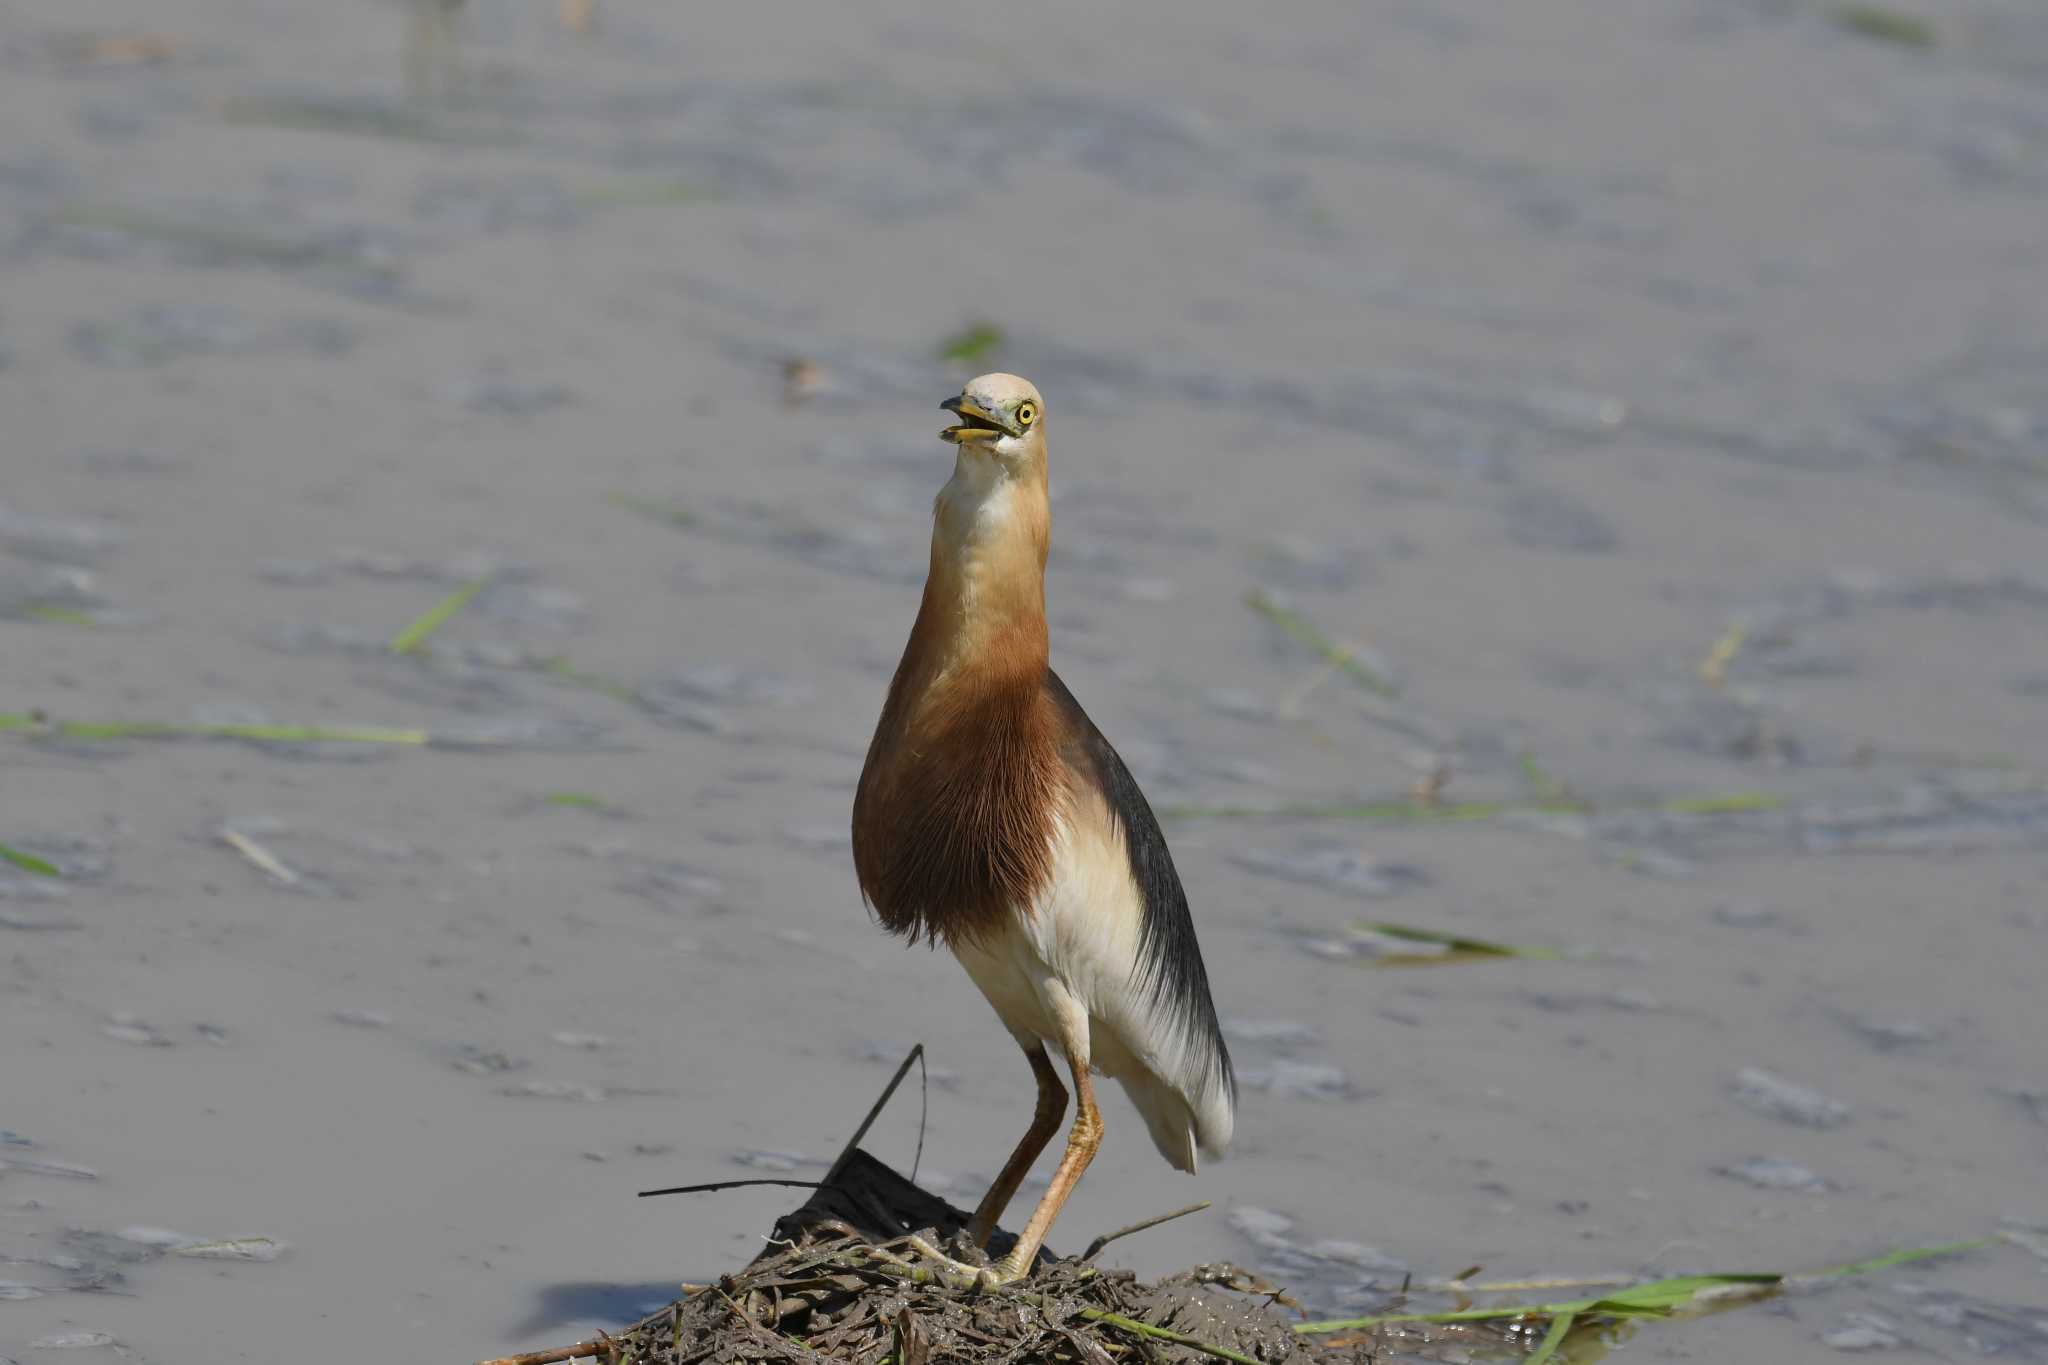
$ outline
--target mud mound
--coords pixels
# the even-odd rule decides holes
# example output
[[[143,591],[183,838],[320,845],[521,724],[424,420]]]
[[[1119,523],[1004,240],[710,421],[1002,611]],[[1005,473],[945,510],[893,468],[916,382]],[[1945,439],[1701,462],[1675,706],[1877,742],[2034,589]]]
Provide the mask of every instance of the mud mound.
[[[708,1285],[686,1286],[683,1298],[618,1334],[481,1365],[542,1365],[591,1357],[607,1365],[683,1365],[780,1361],[800,1365],[903,1365],[1056,1363],[1060,1365],[1163,1365],[1224,1360],[1243,1365],[1348,1365],[1423,1359],[1472,1358],[1500,1340],[1457,1342],[1448,1358],[1411,1336],[1396,1343],[1363,1333],[1336,1340],[1303,1338],[1291,1329],[1296,1318],[1284,1293],[1251,1272],[1226,1264],[1200,1266],[1148,1284],[1127,1271],[1099,1269],[1089,1257],[1062,1260],[1043,1253],[1032,1276],[1016,1284],[991,1290],[953,1289],[904,1259],[906,1239],[918,1231],[947,1240],[967,1224],[967,1215],[911,1183],[863,1151],[851,1149],[802,1207],[777,1222],[768,1250],[745,1268]],[[1010,1235],[998,1232],[994,1249],[1001,1252]]]

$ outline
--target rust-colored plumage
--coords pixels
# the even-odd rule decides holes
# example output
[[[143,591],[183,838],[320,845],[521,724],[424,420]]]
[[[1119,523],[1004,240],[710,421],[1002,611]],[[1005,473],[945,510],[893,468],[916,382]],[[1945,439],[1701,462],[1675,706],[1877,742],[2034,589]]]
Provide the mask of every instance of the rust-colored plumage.
[[[1062,799],[1054,725],[1038,678],[970,679],[916,706],[902,695],[907,690],[900,670],[888,706],[915,714],[878,732],[858,794],[855,833],[856,870],[864,893],[887,930],[916,939],[968,942],[985,937],[1012,909],[1035,901],[1050,872],[1056,803]]]

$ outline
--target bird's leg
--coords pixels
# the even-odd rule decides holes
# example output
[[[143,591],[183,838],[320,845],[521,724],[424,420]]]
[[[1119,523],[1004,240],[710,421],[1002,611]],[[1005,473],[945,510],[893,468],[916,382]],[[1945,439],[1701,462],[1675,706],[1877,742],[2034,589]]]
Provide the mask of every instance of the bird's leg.
[[[1015,1281],[1029,1273],[1045,1237],[1102,1142],[1103,1124],[1095,1103],[1089,1067],[1089,1022],[1085,1011],[1068,996],[1054,1006],[1061,1026],[1061,1041],[1073,1077],[1077,1110],[1066,1148],[1049,1186],[1010,1252],[993,1267],[978,1269],[946,1256],[922,1238],[910,1238],[909,1246],[934,1264],[939,1277],[959,1287],[991,1287]]]
[[[1071,1062],[1078,1108],[1066,1149],[1047,1189],[1012,1249],[992,1271],[998,1284],[1018,1278],[1029,1272],[1044,1238],[1100,1146],[1104,1129],[1092,1092],[1092,1082],[1086,1060]]]
[[[1057,1130],[1065,1112],[1068,1096],[1042,1044],[1035,1042],[1025,1051],[1039,1088],[1032,1122],[1003,1168],[977,1208],[967,1228],[967,1238],[977,1247],[985,1247],[1002,1215],[1034,1162]]]

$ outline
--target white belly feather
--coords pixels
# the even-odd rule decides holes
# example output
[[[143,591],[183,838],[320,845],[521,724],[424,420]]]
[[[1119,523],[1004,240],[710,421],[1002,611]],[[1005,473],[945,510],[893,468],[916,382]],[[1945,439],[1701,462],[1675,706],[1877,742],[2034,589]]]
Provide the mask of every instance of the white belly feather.
[[[1089,822],[1060,821],[1053,872],[1037,905],[1007,915],[1002,928],[978,943],[955,943],[953,952],[1021,1045],[1045,1042],[1058,1053],[1077,1040],[1082,1053],[1069,1059],[1118,1081],[1139,1110],[1160,1152],[1177,1170],[1194,1171],[1197,1150],[1216,1158],[1228,1148],[1233,1128],[1233,1098],[1207,1041],[1183,1026],[1184,1015],[1153,993],[1140,960],[1143,907],[1120,836]]]

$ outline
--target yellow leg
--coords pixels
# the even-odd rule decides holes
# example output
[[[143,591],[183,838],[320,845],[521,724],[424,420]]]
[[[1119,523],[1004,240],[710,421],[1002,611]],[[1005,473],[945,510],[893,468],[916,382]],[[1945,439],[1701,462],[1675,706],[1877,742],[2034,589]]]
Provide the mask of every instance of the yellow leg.
[[[564,28],[574,33],[589,33],[594,23],[596,0],[561,0],[561,23]]]
[[[1104,1128],[1094,1098],[1089,1066],[1090,1047],[1089,1020],[1085,1010],[1055,983],[1051,1002],[1060,1025],[1061,1043],[1073,1078],[1077,1109],[1066,1148],[1049,1186],[1010,1252],[992,1268],[978,1268],[950,1258],[922,1238],[911,1238],[909,1246],[932,1265],[944,1281],[962,1287],[1001,1285],[1024,1277],[1029,1271],[1046,1236],[1101,1143]]]
[[[994,1269],[994,1277],[999,1284],[1027,1274],[1049,1230],[1100,1146],[1104,1128],[1092,1094],[1092,1081],[1085,1061],[1072,1066],[1078,1108],[1067,1146],[1050,1185],[1012,1249]]]
[[[1032,1123],[977,1208],[966,1232],[974,1246],[984,1248],[1027,1173],[1056,1131],[1065,1112],[1068,1096],[1042,1044],[1035,1044],[1026,1052],[1039,1089]]]

